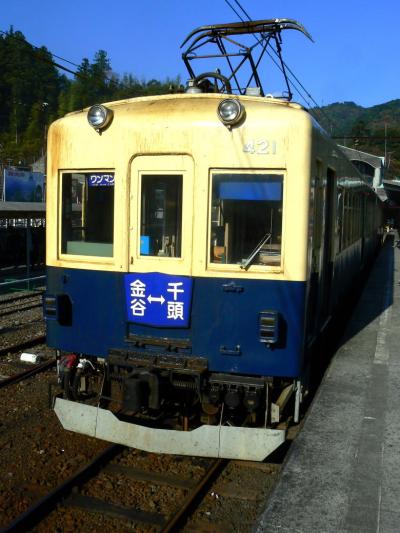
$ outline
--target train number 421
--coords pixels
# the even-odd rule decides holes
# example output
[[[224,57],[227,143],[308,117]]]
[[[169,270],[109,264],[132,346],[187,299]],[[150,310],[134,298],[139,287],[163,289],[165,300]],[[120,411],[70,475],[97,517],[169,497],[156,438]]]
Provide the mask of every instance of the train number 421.
[[[243,145],[243,152],[252,154],[263,155],[275,155],[277,152],[277,142],[274,140],[258,139],[260,140],[250,140]]]

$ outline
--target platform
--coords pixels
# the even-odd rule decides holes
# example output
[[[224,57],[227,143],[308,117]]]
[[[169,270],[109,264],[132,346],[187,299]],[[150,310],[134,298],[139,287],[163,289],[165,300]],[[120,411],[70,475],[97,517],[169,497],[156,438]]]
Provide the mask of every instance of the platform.
[[[0,218],[45,218],[46,204],[42,202],[0,202]]]
[[[342,343],[329,368],[307,414],[303,428],[289,450],[280,478],[255,529],[256,533],[341,533],[398,533],[400,529],[400,249],[393,247],[393,240],[388,239],[377,259],[358,304],[349,323]]]

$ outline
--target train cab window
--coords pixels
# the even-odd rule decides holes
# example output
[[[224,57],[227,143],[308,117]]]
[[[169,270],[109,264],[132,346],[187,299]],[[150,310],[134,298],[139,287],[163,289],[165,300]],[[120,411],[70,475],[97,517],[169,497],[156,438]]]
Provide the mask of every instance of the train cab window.
[[[272,266],[279,266],[281,261],[283,183],[283,175],[277,174],[223,173],[225,174],[213,174],[212,193],[210,258],[211,263],[238,264],[247,269],[251,265]]]
[[[61,244],[61,253],[66,254],[105,257],[113,257],[114,209],[114,173],[107,173],[63,173],[62,178],[62,210],[61,221],[62,225],[61,232],[62,237]]]
[[[142,175],[141,192],[141,217],[140,256],[181,257],[182,206],[182,197],[183,175]]]

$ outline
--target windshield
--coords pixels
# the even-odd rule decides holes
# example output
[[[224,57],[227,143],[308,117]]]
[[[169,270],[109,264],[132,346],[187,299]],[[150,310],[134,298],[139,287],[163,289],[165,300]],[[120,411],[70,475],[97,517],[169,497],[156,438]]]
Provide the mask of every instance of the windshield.
[[[181,257],[182,200],[183,180],[183,175],[142,175],[141,203],[141,218],[140,255],[174,257]]]
[[[211,263],[238,264],[247,268],[251,265],[280,266],[281,260],[283,178],[282,174],[252,173],[219,173],[212,176],[212,194],[210,258]]]
[[[91,172],[89,173],[63,173],[62,178],[62,232],[61,253],[66,254],[111,257],[113,256],[114,210],[114,173],[106,172]]]

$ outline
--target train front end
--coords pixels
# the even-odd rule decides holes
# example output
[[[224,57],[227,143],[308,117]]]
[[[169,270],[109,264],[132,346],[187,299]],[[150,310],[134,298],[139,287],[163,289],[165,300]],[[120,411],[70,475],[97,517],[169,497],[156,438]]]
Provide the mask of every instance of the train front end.
[[[262,460],[284,442],[285,434],[282,415],[289,405],[297,417],[301,394],[299,383],[303,366],[310,181],[311,119],[298,105],[271,99],[251,97],[229,97],[219,94],[186,94],[132,99],[73,113],[53,124],[49,132],[47,188],[47,267],[48,283],[45,305],[48,345],[57,349],[59,378],[62,391],[55,400],[55,412],[66,429],[154,452]]]

